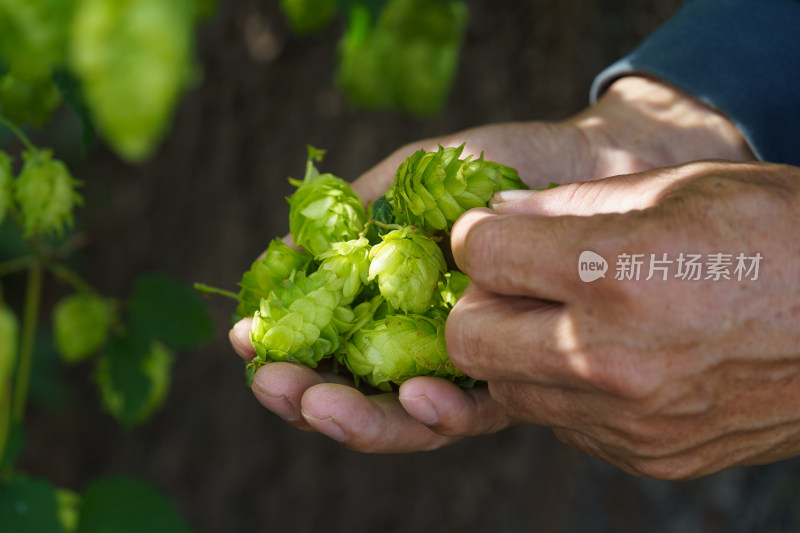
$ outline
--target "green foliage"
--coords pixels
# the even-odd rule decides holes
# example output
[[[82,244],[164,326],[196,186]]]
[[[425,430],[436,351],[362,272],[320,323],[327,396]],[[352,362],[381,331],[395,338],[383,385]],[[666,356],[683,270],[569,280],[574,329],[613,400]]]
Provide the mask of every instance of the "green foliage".
[[[0,77],[0,114],[17,123],[29,123],[37,127],[43,125],[61,102],[57,88],[48,77],[29,79],[21,78],[15,74],[10,73]]]
[[[91,294],[75,294],[62,299],[53,309],[53,324],[55,336],[55,342],[59,352],[65,362],[73,364],[84,360],[99,350],[106,342],[111,326],[115,319],[115,305],[113,301],[107,300]]]
[[[164,134],[180,94],[190,80],[192,37],[195,5],[189,0],[80,0],[72,26],[72,42],[71,65],[83,82],[87,99],[100,129],[117,152],[126,160],[137,161],[147,157]]]
[[[116,477],[95,481],[87,489],[83,497],[77,533],[191,533],[192,529],[178,514],[172,505],[155,489],[142,481],[128,477]]]
[[[316,33],[324,29],[333,17],[336,10],[336,0],[281,0],[281,8],[285,15],[293,32],[300,35],[304,35]]]
[[[341,43],[337,82],[354,104],[365,109],[391,108],[424,115],[433,114],[441,110],[445,103],[457,69],[459,55],[467,24],[467,11],[463,1],[449,0],[389,0],[373,26],[368,7],[357,4],[350,9],[347,34]]]
[[[150,339],[158,339],[174,349],[184,349],[196,347],[206,343],[212,339],[214,334],[213,322],[204,304],[195,292],[183,284],[166,275],[154,273],[139,276],[134,285],[129,304],[129,312],[132,328],[138,335]]]
[[[12,170],[12,158],[0,149],[0,227],[5,219],[6,212],[12,207],[13,199],[14,178]]]
[[[58,514],[55,490],[51,484],[44,480],[35,478],[17,477],[5,483],[0,483],[0,524],[2,531],[12,533],[62,533],[62,528]]]
[[[150,341],[145,337],[134,333],[112,339],[106,352],[100,357],[96,368],[95,377],[104,407],[125,427],[130,427],[149,418],[152,413],[164,403],[169,387],[170,373],[175,357],[158,341]]]

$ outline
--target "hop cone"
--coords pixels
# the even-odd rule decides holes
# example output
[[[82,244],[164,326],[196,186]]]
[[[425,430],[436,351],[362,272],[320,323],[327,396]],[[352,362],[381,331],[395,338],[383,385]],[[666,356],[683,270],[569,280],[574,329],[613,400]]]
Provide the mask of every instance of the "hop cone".
[[[73,219],[72,211],[75,206],[82,204],[82,198],[73,190],[80,183],[72,177],[66,167],[61,161],[53,160],[49,149],[35,152],[24,152],[25,164],[16,182],[15,199],[20,208],[24,223],[26,236],[38,235],[53,232],[62,234],[64,225],[71,226]]]
[[[321,359],[334,353],[339,347],[339,332],[353,321],[353,311],[339,305],[342,293],[326,288],[330,278],[322,273],[314,273],[307,277],[299,272],[294,279],[285,280],[272,291],[268,297],[262,300],[260,308],[255,314],[251,329],[251,341],[258,355],[250,365],[256,368],[270,361],[289,361],[301,363],[314,368]]]
[[[307,253],[287,246],[277,237],[269,245],[266,251],[264,259],[255,261],[249,270],[245,272],[239,285],[241,289],[238,296],[240,302],[236,313],[241,317],[251,316],[259,309],[261,299],[266,298],[273,289],[283,280],[289,278],[293,272],[304,270],[313,258]]]
[[[384,390],[390,390],[390,383],[400,384],[412,377],[424,375],[442,377],[455,381],[465,378],[464,374],[454,367],[447,354],[445,342],[444,320],[418,315],[389,315],[382,319],[373,321],[356,331],[350,341],[343,346],[342,359],[349,370],[355,375],[363,378],[369,383]]]
[[[317,271],[327,273],[330,277],[328,288],[341,291],[344,302],[351,302],[367,282],[369,271],[369,259],[370,245],[368,239],[363,237],[359,239],[333,244],[330,250],[320,255],[315,259],[322,260]]]
[[[392,231],[382,237],[383,241],[372,248],[369,255],[371,261],[368,279],[371,281],[377,277],[381,295],[395,308],[412,313],[424,313],[430,305],[440,278],[446,271],[445,259],[437,243],[414,227],[407,227]]]
[[[312,160],[320,158],[321,151],[311,149],[304,181],[289,180],[299,188],[288,200],[290,205],[290,231],[295,243],[316,256],[325,253],[333,243],[355,239],[364,228],[366,215],[362,200],[353,192],[345,181],[331,174],[320,174],[314,166]]]
[[[486,206],[493,194],[499,190],[527,188],[512,168],[484,160],[482,155],[477,160],[470,157],[459,159],[464,148],[463,144],[456,148],[445,148],[440,146],[437,152],[417,151],[406,159],[397,170],[395,179],[386,195],[393,208],[397,221],[419,226],[424,231],[431,233],[442,230],[449,231],[455,221],[468,209]]]
[[[61,356],[67,363],[77,363],[92,355],[105,344],[114,318],[115,307],[113,302],[87,294],[75,294],[60,300],[53,310],[53,326],[56,345]]]
[[[0,224],[2,224],[8,209],[12,206],[13,196],[13,176],[11,164],[12,159],[4,152],[0,150]]]

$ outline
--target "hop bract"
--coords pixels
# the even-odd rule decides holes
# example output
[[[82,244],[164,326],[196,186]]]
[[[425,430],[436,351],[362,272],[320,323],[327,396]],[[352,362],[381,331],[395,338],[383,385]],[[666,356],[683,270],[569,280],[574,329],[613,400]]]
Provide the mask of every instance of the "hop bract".
[[[27,151],[22,154],[25,162],[15,186],[15,199],[20,209],[24,224],[26,237],[48,233],[63,234],[63,226],[72,226],[74,206],[82,204],[82,199],[75,189],[80,183],[72,177],[64,164],[60,161],[52,159],[52,153],[48,150],[38,150],[34,152]]]
[[[441,147],[435,152],[418,151],[408,157],[398,169],[395,178],[386,196],[393,208],[397,221],[417,226],[429,233],[451,229],[454,222],[468,209],[486,206],[493,194],[499,190],[527,188],[514,170],[509,167],[484,160],[482,155],[477,160],[470,157],[459,159],[465,145],[454,148]]]
[[[269,296],[261,301],[260,309],[255,313],[251,328],[251,341],[257,355],[252,364],[257,367],[269,361],[289,361],[301,363],[314,368],[321,359],[334,353],[339,347],[339,332],[354,320],[352,311],[340,305],[341,293],[327,288],[329,277],[321,273],[315,273],[307,277],[299,272],[294,279],[285,280],[272,291]]]
[[[442,377],[455,381],[466,376],[454,367],[447,354],[445,342],[444,320],[413,314],[401,315],[389,315],[382,319],[370,322],[355,332],[350,342],[345,344],[342,351],[342,359],[349,370],[355,375],[363,378],[369,383],[384,390],[390,390],[390,383],[400,384],[412,377],[424,375]]]
[[[459,271],[450,271],[445,274],[444,279],[439,281],[438,287],[442,302],[443,307],[448,310],[453,308],[465,290],[469,282],[468,276]]]
[[[414,227],[407,227],[402,229],[391,231],[382,237],[382,242],[371,249],[369,256],[371,260],[368,279],[371,281],[377,277],[380,293],[394,308],[413,313],[424,313],[430,305],[440,279],[446,271],[446,263],[442,252],[436,242]]]
[[[248,271],[244,273],[240,285],[241,289],[238,296],[240,302],[236,313],[241,317],[251,316],[259,309],[261,300],[267,297],[272,290],[283,280],[289,278],[292,273],[305,269],[312,259],[311,255],[306,252],[294,249],[284,244],[280,239],[276,238],[269,245],[265,253],[264,259],[258,260],[253,263]]]
[[[288,200],[290,205],[290,229],[294,242],[316,256],[326,253],[333,243],[356,239],[365,226],[366,215],[363,203],[357,194],[351,190],[347,182],[331,174],[320,174],[313,164],[312,158],[319,158],[319,151],[312,151],[308,160],[306,174],[303,181],[289,180],[299,188]]]
[[[317,260],[322,260],[317,271],[326,273],[330,275],[329,288],[341,291],[344,302],[351,302],[367,282],[369,273],[369,254],[371,247],[368,240],[363,237],[359,239],[333,244],[330,250],[316,257]]]

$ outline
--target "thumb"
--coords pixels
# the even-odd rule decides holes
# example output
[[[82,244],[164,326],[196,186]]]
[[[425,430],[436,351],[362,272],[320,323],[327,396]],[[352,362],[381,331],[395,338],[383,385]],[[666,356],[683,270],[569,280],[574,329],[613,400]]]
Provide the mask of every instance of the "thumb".
[[[550,216],[560,216],[567,215],[586,216],[607,213],[620,213],[652,207],[664,196],[666,191],[691,175],[684,166],[649,170],[635,174],[621,175],[593,181],[571,183],[544,190],[522,191],[501,191],[495,194],[490,201],[489,207],[499,214],[532,214]]]

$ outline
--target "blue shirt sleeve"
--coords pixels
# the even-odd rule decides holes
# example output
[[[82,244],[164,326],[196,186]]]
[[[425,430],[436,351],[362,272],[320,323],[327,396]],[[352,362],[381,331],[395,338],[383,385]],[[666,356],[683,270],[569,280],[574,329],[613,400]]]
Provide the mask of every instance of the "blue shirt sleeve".
[[[680,11],[629,55],[606,69],[595,78],[591,92],[592,102],[615,80],[629,74],[642,73],[661,79],[683,90],[724,113],[735,122],[759,160],[800,165],[800,0],[695,0],[686,3]]]

